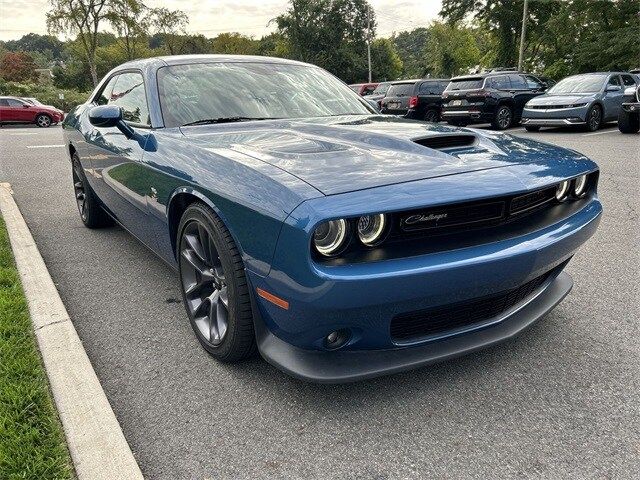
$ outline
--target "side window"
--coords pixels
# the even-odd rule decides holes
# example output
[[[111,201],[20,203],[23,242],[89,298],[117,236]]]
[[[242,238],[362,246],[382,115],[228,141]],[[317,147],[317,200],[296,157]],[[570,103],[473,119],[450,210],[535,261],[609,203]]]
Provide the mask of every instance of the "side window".
[[[95,101],[98,105],[106,105],[109,101],[113,87],[117,80],[118,74],[109,80],[109,81],[98,96]]]
[[[443,93],[449,83],[450,82],[440,82],[438,85],[438,89],[437,94],[440,95]]]
[[[123,112],[124,120],[133,123],[144,125],[151,125],[143,80],[141,73],[128,72],[119,75],[111,93],[110,98],[108,103],[117,105],[123,108]]]
[[[635,86],[636,84],[632,76],[628,75],[621,75],[623,84],[627,87],[630,86]]]
[[[499,90],[507,90],[511,89],[511,85],[507,76],[505,75],[501,75],[492,78],[492,87]]]
[[[7,98],[8,106],[13,107],[21,107],[25,105],[25,103],[20,101],[16,99],[10,99],[12,98],[8,99]]]
[[[5,107],[9,106],[8,100],[6,99],[0,99],[0,106],[4,106]]]
[[[522,75],[508,75],[511,84],[511,88],[517,90],[524,90],[528,88],[527,83]]]
[[[621,83],[619,78],[618,75],[613,75],[609,80],[608,85],[621,86]]]
[[[371,94],[374,90],[375,88],[371,86],[366,86],[368,87],[365,87],[362,93],[363,96]]]
[[[543,87],[542,86],[536,78],[532,76],[528,75],[525,76],[525,77],[527,85],[527,88],[532,89],[540,89]]]
[[[437,94],[437,83],[432,81],[430,82],[425,82],[420,84],[419,89],[419,93],[423,94],[432,95]]]

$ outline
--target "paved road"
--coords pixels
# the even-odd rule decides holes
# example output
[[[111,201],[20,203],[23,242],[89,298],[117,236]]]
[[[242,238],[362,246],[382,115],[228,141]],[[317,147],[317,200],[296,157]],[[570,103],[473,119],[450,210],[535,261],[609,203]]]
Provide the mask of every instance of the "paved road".
[[[640,389],[639,194],[640,137],[620,134],[613,128],[592,135],[576,132],[515,133],[574,148],[594,158],[602,168],[600,191],[606,210],[599,232],[567,267],[576,283],[573,293],[544,320],[511,342],[454,361],[402,374],[349,385],[324,386],[302,383],[286,376],[258,359],[234,367],[217,363],[199,347],[184,314],[174,273],[120,228],[92,232],[82,227],[72,197],[70,166],[63,150],[60,129],[6,128],[0,129],[0,181],[11,181],[19,205],[31,229],[128,440],[146,476],[153,479],[286,478],[394,479],[399,478],[636,478],[640,469]]]

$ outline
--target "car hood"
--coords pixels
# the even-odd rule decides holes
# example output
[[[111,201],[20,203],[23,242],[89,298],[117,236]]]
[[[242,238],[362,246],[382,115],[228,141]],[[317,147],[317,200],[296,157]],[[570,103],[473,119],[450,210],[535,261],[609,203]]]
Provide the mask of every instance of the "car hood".
[[[597,94],[580,94],[560,95],[546,94],[535,97],[527,102],[527,105],[532,106],[557,105],[569,105],[579,103],[588,103],[592,101],[596,98]]]
[[[554,159],[574,158],[575,154],[557,147],[510,136],[468,128],[462,129],[381,115],[349,116],[280,121],[245,122],[181,128],[190,147],[201,148],[232,159],[245,155],[278,167],[312,186],[323,194],[328,195],[411,181],[506,167],[518,164],[543,161],[541,152],[551,150]],[[452,149],[431,148],[432,142],[445,136],[454,137],[450,140],[471,138],[472,144]]]

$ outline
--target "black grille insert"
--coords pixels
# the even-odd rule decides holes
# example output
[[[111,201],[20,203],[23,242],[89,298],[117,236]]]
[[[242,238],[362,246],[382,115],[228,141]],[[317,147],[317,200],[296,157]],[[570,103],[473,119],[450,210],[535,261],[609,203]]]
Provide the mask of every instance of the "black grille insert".
[[[567,262],[564,263],[518,287],[495,294],[439,307],[400,314],[393,318],[390,325],[390,333],[393,340],[402,342],[443,333],[478,324],[498,316],[521,302],[532,294],[543,285],[546,280],[563,269]]]

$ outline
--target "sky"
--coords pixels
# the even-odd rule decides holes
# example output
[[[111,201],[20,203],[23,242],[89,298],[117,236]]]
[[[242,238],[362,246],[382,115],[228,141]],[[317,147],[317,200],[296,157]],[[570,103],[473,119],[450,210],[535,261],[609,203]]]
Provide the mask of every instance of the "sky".
[[[269,25],[269,21],[284,11],[289,3],[285,0],[192,0],[188,2],[181,0],[146,0],[145,4],[149,7],[166,7],[172,9],[180,9],[186,12],[191,20],[187,29],[189,33],[200,33],[208,37],[213,37],[222,32],[237,32],[257,38],[274,30],[274,24]],[[369,0],[375,11],[378,23],[377,33],[378,37],[387,37],[393,33],[426,25],[437,17],[441,4],[441,0]],[[45,14],[49,6],[48,0],[0,0],[0,40],[8,40],[17,39],[27,33],[46,34]]]

